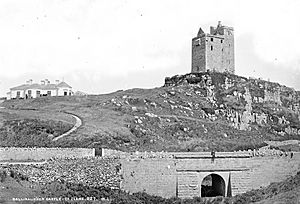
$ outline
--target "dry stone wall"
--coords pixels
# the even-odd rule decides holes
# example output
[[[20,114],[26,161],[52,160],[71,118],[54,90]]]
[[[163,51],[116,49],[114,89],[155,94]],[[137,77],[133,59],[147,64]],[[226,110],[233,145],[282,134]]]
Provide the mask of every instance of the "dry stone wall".
[[[28,160],[32,161],[36,161],[47,160],[51,158],[78,158],[91,157],[95,157],[95,149],[81,148],[14,148],[9,147],[5,148],[0,148],[0,161],[9,161],[13,160],[20,161],[26,161]]]

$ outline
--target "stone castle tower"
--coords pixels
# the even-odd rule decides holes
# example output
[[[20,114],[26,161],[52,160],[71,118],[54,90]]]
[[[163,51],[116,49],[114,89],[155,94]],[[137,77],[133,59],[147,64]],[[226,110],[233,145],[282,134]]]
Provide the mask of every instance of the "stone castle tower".
[[[211,26],[209,34],[202,32],[204,31],[200,28],[198,33],[196,37],[192,39],[192,68],[191,72],[194,73],[200,72],[204,72],[208,70],[218,72],[228,72],[233,74],[235,73],[234,50],[234,37],[233,28],[221,25],[220,20],[216,28]]]

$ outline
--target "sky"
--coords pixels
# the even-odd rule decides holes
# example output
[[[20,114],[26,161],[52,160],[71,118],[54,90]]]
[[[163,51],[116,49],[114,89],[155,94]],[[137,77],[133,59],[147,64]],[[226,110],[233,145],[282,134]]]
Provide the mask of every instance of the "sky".
[[[39,83],[42,79],[48,79],[53,83],[56,79],[63,80],[72,86],[75,91],[81,91],[92,94],[100,94],[133,88],[151,88],[163,86],[165,77],[180,74],[185,74],[191,72],[191,39],[196,36],[200,27],[208,34],[210,26],[216,26],[219,20],[223,25],[234,27],[235,45],[235,66],[236,74],[247,77],[261,78],[280,83],[300,91],[300,0],[294,0],[192,0],[186,1],[178,0],[50,0],[0,0],[0,97],[5,96],[11,87],[23,84],[29,79]]]

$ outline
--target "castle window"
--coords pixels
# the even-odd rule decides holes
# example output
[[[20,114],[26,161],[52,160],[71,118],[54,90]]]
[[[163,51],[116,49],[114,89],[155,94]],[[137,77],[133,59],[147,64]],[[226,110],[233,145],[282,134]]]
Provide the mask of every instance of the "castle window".
[[[211,38],[212,43],[213,42],[213,38]]]
[[[230,43],[229,46],[230,48]]]
[[[223,40],[221,38],[221,43],[223,43]]]
[[[222,53],[224,51],[223,47],[222,49]]]
[[[213,46],[211,46],[211,52],[213,50]]]

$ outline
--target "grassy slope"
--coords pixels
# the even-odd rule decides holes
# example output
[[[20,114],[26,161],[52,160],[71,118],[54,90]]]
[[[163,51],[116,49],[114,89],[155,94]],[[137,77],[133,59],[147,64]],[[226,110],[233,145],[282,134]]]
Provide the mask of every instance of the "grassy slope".
[[[17,146],[21,147],[34,146],[50,146],[52,138],[62,134],[72,128],[75,122],[75,119],[69,115],[61,112],[48,111],[40,110],[22,110],[0,109],[0,146]]]
[[[134,89],[115,92],[110,94],[75,97],[55,97],[26,100],[16,100],[4,102],[2,105],[15,110],[22,108],[44,110],[56,114],[52,111],[67,111],[75,114],[82,118],[84,124],[76,132],[52,145],[59,146],[109,147],[124,150],[149,150],[158,151],[162,150],[179,151],[208,151],[212,150],[227,151],[260,147],[265,140],[284,140],[297,138],[296,134],[281,136],[273,133],[272,124],[266,126],[251,124],[252,131],[237,130],[233,128],[231,123],[221,114],[215,119],[211,117],[216,111],[238,110],[242,113],[245,108],[245,101],[230,96],[235,90],[243,94],[245,86],[249,87],[252,96],[263,97],[261,85],[237,76],[231,76],[236,83],[233,87],[225,90],[222,84],[224,80],[224,75],[217,74],[212,76],[215,87],[215,105],[206,97],[207,91],[206,87],[193,82],[189,84],[180,82],[177,86],[165,87],[150,89]],[[281,107],[275,103],[253,104],[253,111],[274,114],[286,114],[287,118],[291,118],[293,123],[299,122],[294,113],[290,112],[286,107],[291,103],[291,99],[287,97],[288,93],[283,92],[282,99],[284,103],[281,110],[276,112],[276,108]],[[274,86],[278,86],[271,83],[267,88]],[[221,103],[226,107],[220,108]]]
[[[273,183],[268,186],[264,188],[253,190],[237,196],[233,198],[233,202],[234,204],[241,203],[248,203],[269,204],[278,203],[298,204],[300,201],[300,172],[299,172],[294,176],[292,176],[285,180],[280,182]]]
[[[7,200],[18,197],[23,198],[33,198],[39,194],[35,192],[29,187],[30,185],[30,183],[26,181],[18,181],[12,178],[8,177],[5,181],[6,182],[0,182],[0,187],[1,189],[0,194],[0,198],[4,198]]]
[[[40,186],[34,183],[30,182],[23,176],[21,174],[15,173],[12,175],[8,175],[6,172],[5,174],[3,170],[0,166],[0,203],[4,203],[8,204],[13,203],[21,203],[19,202],[15,202],[11,199],[16,198],[32,198],[44,196],[41,194],[41,190]]]

